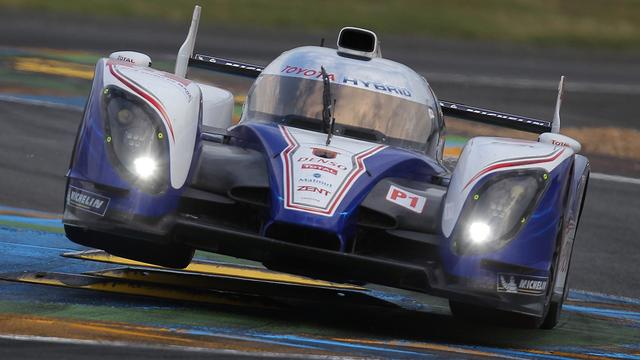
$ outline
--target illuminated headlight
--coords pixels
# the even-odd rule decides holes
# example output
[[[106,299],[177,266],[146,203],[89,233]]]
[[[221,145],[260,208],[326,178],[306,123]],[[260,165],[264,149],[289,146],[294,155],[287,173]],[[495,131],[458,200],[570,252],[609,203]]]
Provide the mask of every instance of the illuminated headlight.
[[[144,191],[155,193],[162,191],[167,185],[168,147],[163,124],[156,113],[141,99],[115,86],[111,86],[103,89],[102,104],[102,112],[105,129],[105,142],[107,146],[111,162],[123,177]]]
[[[495,175],[469,195],[454,231],[453,242],[454,251],[459,254],[476,254],[496,250],[504,246],[516,236],[518,232],[527,221],[545,188],[549,177],[547,173],[542,170],[524,170]]]
[[[139,157],[133,161],[135,172],[141,179],[148,179],[153,176],[156,170],[157,165],[155,161],[148,157]]]
[[[468,233],[469,239],[472,243],[477,244],[483,244],[488,240],[491,233],[491,227],[486,223],[479,221],[477,221],[470,224],[468,228]]]

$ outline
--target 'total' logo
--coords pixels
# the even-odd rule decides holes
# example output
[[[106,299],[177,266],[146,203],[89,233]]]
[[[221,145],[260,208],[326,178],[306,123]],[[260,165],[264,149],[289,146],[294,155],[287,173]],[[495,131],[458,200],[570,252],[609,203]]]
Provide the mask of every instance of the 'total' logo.
[[[404,190],[393,185],[391,185],[388,192],[386,196],[386,200],[406,208],[417,213],[422,213],[423,210],[426,203],[426,198],[408,191]]]

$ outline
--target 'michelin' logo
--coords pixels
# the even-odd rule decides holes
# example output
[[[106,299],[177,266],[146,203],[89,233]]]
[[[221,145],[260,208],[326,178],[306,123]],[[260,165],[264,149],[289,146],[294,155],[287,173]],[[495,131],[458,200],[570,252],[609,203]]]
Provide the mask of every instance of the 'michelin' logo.
[[[69,186],[67,196],[67,205],[101,216],[105,214],[109,204],[110,198],[79,188],[73,186]]]

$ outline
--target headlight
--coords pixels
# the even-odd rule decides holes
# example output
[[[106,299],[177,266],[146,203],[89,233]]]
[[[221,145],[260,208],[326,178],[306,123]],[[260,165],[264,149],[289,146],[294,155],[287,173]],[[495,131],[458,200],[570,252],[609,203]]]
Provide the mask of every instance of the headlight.
[[[162,191],[167,186],[168,147],[163,124],[157,114],[142,100],[115,86],[111,86],[103,89],[102,104],[105,133],[105,140],[111,162],[123,177],[143,190],[154,193]]]
[[[527,221],[529,216],[533,211],[541,195],[544,191],[549,176],[544,170],[525,170],[521,171],[512,171],[502,174],[497,174],[487,181],[471,194],[467,200],[455,229],[453,239],[453,248],[457,254],[476,254],[496,250],[504,246],[516,236],[518,232]]]

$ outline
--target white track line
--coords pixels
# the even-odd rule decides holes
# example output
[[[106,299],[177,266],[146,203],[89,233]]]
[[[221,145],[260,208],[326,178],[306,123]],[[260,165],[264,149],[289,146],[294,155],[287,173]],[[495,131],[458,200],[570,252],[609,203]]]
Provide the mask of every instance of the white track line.
[[[0,95],[0,101],[3,101],[20,103],[36,105],[45,107],[58,108],[62,108],[71,110],[82,111],[79,107],[52,102],[36,100],[32,99],[26,99],[12,96]],[[616,182],[629,184],[640,185],[640,179],[621,176],[615,175],[611,175],[599,173],[591,173],[590,177],[595,180],[599,180]],[[640,94],[640,87],[638,87],[638,91]]]
[[[600,297],[615,301],[624,302],[636,305],[640,305],[640,299],[623,296],[615,295],[584,290],[574,289],[570,289],[569,298],[571,297],[571,293],[581,294],[583,295],[596,297]]]
[[[13,96],[0,94],[0,101],[16,103],[30,105],[43,106],[41,107],[60,109],[70,110],[77,111],[81,111],[84,109],[81,107],[50,101],[34,99],[31,99]]]
[[[591,179],[606,181],[616,182],[621,183],[637,185],[640,185],[640,179],[615,175],[604,174],[600,173],[591,173],[590,176]]]
[[[223,349],[215,349],[192,347],[176,345],[150,345],[130,343],[119,341],[106,341],[64,338],[56,337],[24,335],[0,334],[0,339],[19,341],[31,341],[51,343],[71,345],[106,346],[112,347],[157,350],[172,350],[199,353],[203,353],[223,355],[229,355],[252,356],[263,358],[275,358],[277,359],[284,358],[322,360],[340,360],[363,359],[363,357],[324,355],[302,354],[291,353],[257,352]]]
[[[487,86],[506,88],[543,90],[552,90],[557,89],[558,80],[545,80],[522,78],[513,78],[493,76],[475,75],[469,75],[450,73],[432,73],[426,72],[426,76],[427,80],[437,82],[461,84],[473,84]],[[631,84],[602,83],[594,82],[575,81],[567,83],[567,91],[584,93],[603,94],[637,95],[640,94],[640,86]]]

